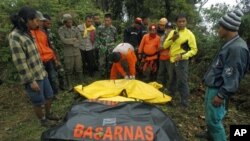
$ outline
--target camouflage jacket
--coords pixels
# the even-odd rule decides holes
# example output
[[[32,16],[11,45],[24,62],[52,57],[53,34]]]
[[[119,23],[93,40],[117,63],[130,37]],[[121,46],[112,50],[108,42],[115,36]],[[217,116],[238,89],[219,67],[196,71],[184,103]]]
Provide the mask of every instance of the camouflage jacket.
[[[117,31],[115,27],[111,25],[112,26],[106,27],[104,25],[100,25],[97,29],[96,34],[96,46],[100,51],[101,53],[105,53],[107,49],[112,48],[116,45],[115,44],[117,36]]]

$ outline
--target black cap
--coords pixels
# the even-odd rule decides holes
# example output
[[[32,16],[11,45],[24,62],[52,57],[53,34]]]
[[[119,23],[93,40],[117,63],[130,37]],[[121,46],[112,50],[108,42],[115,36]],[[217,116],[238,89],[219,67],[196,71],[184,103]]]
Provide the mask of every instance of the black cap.
[[[166,25],[166,28],[173,28],[173,24],[170,22],[169,21]]]

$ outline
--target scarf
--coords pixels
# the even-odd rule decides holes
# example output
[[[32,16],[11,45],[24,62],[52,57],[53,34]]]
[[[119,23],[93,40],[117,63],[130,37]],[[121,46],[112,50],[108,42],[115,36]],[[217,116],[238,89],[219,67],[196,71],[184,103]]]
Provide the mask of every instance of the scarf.
[[[84,38],[88,36],[88,32],[93,31],[91,30],[95,30],[95,27],[92,25],[88,27],[87,28],[85,23],[84,25],[83,25],[85,30],[83,32],[83,36]]]

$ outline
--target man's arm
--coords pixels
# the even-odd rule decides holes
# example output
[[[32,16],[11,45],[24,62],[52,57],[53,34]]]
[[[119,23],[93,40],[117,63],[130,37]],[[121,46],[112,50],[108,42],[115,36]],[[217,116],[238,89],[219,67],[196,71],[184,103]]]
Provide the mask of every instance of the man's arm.
[[[167,37],[163,44],[163,48],[166,49],[170,47],[173,43],[174,41],[172,39],[174,32],[174,30],[172,30]]]
[[[133,51],[129,50],[127,55],[127,59],[129,67],[130,75],[135,76],[136,74],[136,65],[137,59],[135,53]]]
[[[231,49],[227,52],[229,53],[226,59],[222,74],[223,81],[223,85],[220,88],[218,93],[218,97],[222,98],[226,98],[231,96],[232,95],[237,91],[239,87],[240,81],[243,77],[246,71],[249,62],[247,61],[249,57],[247,50],[243,48],[237,47],[232,47],[234,48],[229,48]]]
[[[198,49],[197,48],[196,40],[194,34],[190,32],[190,35],[188,36],[190,36],[188,40],[188,44],[190,48],[190,50],[184,54],[182,55],[182,59],[186,59],[185,60],[197,54]]]
[[[78,39],[74,38],[65,38],[64,35],[64,31],[61,27],[58,31],[59,36],[61,40],[64,44],[71,45],[73,45],[76,41]]]
[[[12,59],[14,64],[17,69],[18,72],[21,79],[24,83],[31,83],[36,80],[34,78],[33,76],[31,71],[30,73],[30,70],[27,64],[26,57],[26,55],[19,42],[14,40],[10,38],[9,41],[10,48],[12,55]]]
[[[123,68],[121,64],[119,62],[117,63],[113,63],[114,66],[120,74],[124,77],[126,76],[126,73]]]

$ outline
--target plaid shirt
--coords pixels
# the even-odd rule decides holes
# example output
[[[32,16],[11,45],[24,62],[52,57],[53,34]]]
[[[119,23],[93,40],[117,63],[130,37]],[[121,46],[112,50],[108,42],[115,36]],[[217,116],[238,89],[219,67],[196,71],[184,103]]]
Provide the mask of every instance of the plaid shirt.
[[[43,80],[44,78],[47,74],[44,68],[42,63],[36,46],[32,38],[28,35],[24,33],[21,33],[19,30],[15,29],[9,35],[9,43],[12,55],[12,59],[14,64],[16,67],[20,77],[21,81],[23,84],[30,83],[36,80]]]

